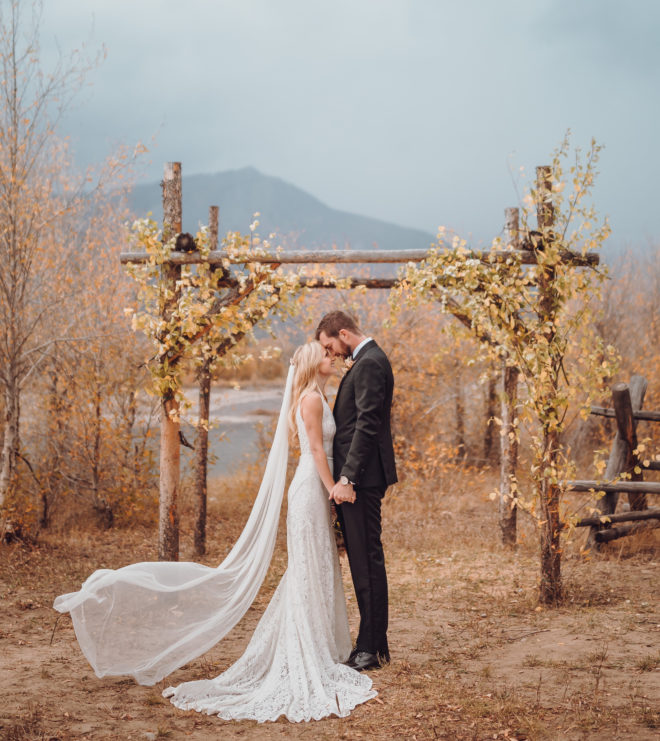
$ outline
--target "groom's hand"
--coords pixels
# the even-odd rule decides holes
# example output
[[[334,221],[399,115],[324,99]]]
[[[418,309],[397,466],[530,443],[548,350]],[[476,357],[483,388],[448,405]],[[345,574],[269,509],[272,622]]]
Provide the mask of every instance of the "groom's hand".
[[[356,498],[355,490],[352,484],[343,485],[338,481],[334,486],[330,495],[330,499],[335,501],[336,504],[341,504],[346,502],[350,503],[354,503]]]

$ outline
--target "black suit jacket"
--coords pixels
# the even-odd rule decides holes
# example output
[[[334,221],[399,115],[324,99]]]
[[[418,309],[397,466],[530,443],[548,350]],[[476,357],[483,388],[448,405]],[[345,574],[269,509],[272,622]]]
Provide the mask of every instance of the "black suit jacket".
[[[334,473],[336,478],[344,474],[359,487],[385,488],[397,481],[390,419],[394,381],[391,366],[387,357],[375,341],[371,340],[359,352],[352,366],[343,377],[338,390],[334,407],[334,416],[337,427],[333,443]]]

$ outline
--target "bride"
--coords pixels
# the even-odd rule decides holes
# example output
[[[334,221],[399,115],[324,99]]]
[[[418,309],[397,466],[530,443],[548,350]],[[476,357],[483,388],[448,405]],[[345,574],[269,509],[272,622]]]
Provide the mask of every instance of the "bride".
[[[98,676],[130,674],[140,683],[151,685],[216,644],[245,614],[263,581],[272,556],[285,483],[289,436],[299,440],[300,459],[288,492],[287,531],[288,566],[242,657],[216,678],[186,682],[163,692],[177,708],[214,714],[228,720],[274,721],[283,714],[290,721],[318,720],[329,715],[346,716],[357,705],[377,696],[370,678],[343,664],[352,649],[339,562],[332,530],[328,497],[334,483],[330,467],[335,423],[323,391],[333,371],[332,360],[317,340],[298,348],[292,358],[278,424],[260,489],[244,531],[224,561],[215,569],[194,563],[156,562],[134,564],[117,570],[98,570],[87,579],[79,592],[58,596],[53,606],[61,612],[70,612],[80,647]]]

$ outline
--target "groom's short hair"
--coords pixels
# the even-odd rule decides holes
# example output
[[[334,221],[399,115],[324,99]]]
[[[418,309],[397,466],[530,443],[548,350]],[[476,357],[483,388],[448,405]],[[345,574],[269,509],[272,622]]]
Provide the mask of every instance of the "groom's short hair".
[[[335,310],[324,315],[321,320],[316,330],[315,338],[318,340],[322,331],[329,337],[338,337],[340,330],[345,329],[355,334],[362,334],[354,317],[340,310]]]

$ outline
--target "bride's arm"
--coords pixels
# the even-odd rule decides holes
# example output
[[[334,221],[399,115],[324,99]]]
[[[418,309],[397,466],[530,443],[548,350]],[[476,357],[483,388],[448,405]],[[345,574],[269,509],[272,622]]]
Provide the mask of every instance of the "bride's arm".
[[[309,441],[311,450],[317,470],[324,485],[330,494],[335,482],[329,467],[328,460],[323,447],[322,429],[323,405],[320,395],[311,392],[301,399],[301,413]]]

